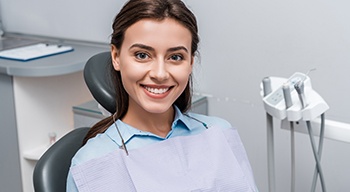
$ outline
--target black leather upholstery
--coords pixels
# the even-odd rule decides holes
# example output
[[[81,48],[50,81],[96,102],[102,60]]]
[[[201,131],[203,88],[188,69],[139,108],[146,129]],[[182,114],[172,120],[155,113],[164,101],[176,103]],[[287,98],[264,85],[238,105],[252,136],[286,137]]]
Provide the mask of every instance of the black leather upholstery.
[[[84,78],[87,85],[95,100],[111,113],[115,113],[116,107],[115,99],[116,95],[113,85],[110,78],[111,56],[111,52],[104,52],[93,56],[87,62],[84,69]]]
[[[89,130],[88,126],[83,128],[78,128],[68,133],[51,146],[43,155],[38,161],[34,169],[33,177],[33,181],[35,192],[62,192],[66,191],[66,180],[71,162],[72,157],[74,156],[76,152],[82,145],[83,139]]]

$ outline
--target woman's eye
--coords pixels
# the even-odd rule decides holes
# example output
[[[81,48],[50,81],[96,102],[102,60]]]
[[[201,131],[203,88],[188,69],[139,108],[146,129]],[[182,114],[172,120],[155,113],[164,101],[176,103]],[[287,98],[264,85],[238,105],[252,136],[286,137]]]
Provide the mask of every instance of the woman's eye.
[[[136,53],[135,56],[137,59],[143,60],[148,58],[148,55],[146,53],[140,52],[141,53]]]
[[[183,56],[179,55],[172,55],[170,58],[170,59],[175,61],[179,61],[183,60]]]

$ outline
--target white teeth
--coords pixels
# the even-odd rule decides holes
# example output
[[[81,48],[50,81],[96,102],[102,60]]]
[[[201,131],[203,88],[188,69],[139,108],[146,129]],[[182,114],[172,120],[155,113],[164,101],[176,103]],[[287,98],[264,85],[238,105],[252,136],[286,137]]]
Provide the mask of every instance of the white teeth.
[[[152,93],[157,94],[162,94],[168,91],[170,89],[168,88],[155,88],[145,87],[146,90]]]

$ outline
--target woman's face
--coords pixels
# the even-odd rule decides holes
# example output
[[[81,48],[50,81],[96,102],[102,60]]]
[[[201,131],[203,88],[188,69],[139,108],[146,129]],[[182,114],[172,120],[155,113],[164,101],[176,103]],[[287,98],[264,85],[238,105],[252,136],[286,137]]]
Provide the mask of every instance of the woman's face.
[[[124,88],[129,95],[129,106],[128,110],[144,110],[149,113],[164,113],[172,109],[171,107],[175,101],[181,94],[187,85],[192,70],[193,58],[191,54],[191,45],[192,37],[189,30],[175,20],[167,18],[161,21],[150,19],[143,19],[130,26],[125,32],[124,40],[120,50],[118,50],[112,45],[112,59],[115,70],[120,71]]]

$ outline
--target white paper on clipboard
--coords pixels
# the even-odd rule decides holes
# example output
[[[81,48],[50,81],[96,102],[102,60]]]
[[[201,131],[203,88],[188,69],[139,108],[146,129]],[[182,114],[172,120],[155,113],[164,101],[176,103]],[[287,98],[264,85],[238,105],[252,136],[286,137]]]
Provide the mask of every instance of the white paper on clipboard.
[[[69,52],[74,50],[71,46],[64,46],[55,44],[51,44],[39,43],[37,44],[31,45],[0,51],[0,58],[1,58],[20,61],[27,61],[35,59],[37,59],[54,55]]]

